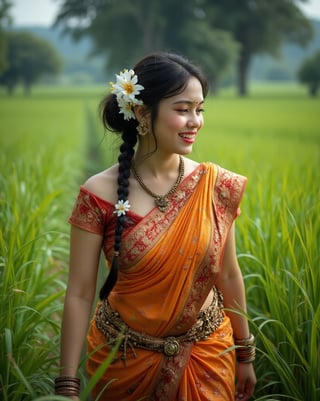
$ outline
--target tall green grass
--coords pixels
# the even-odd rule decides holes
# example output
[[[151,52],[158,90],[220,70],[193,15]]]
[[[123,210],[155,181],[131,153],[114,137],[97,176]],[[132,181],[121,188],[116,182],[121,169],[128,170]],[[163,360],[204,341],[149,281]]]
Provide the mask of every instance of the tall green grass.
[[[228,91],[206,101],[205,126],[198,139],[192,158],[213,161],[247,176],[249,180],[242,204],[242,213],[237,222],[237,243],[240,264],[245,277],[250,325],[257,338],[258,353],[255,365],[258,379],[255,400],[301,400],[315,401],[320,398],[319,359],[320,294],[319,260],[320,238],[319,197],[320,125],[318,121],[319,99],[308,99],[299,88],[281,89],[255,87],[248,99],[237,99]],[[79,185],[86,177],[116,161],[118,142],[112,135],[105,138],[98,119],[97,106],[102,93],[101,88],[82,88],[64,90],[37,88],[32,97],[25,98],[19,94],[12,98],[0,97],[1,143],[0,172],[0,298],[0,397],[6,401],[59,399],[52,395],[52,380],[56,373],[59,350],[59,330],[68,256],[68,227],[66,221]],[[92,385],[84,379],[83,400]]]
[[[68,232],[64,223],[71,206],[71,194],[83,165],[85,122],[82,104],[77,101],[73,103],[34,98],[0,98],[1,139],[0,174],[0,358],[0,398],[5,401],[25,400],[35,399],[37,395],[52,393],[52,383],[53,371],[57,369],[59,347],[60,315],[65,287],[65,273],[68,256]]]
[[[256,392],[256,400],[320,400],[320,377],[319,373],[320,359],[320,252],[320,194],[319,190],[320,174],[320,123],[318,118],[319,100],[279,95],[273,98],[269,95],[246,99],[221,98],[207,102],[206,125],[199,139],[195,154],[198,159],[212,160],[248,176],[249,181],[242,205],[242,214],[238,220],[237,241],[240,263],[245,277],[250,324],[257,337],[258,355],[255,363],[258,381]]]
[[[303,185],[295,189],[295,197],[284,181],[273,198],[273,192],[261,190],[265,184],[256,182],[262,193],[257,205],[244,206],[245,212],[239,222],[238,243],[240,250],[239,261],[245,273],[249,311],[252,327],[257,336],[259,351],[256,366],[259,382],[256,393],[259,399],[269,399],[269,394],[274,394],[275,399],[314,400],[319,399],[320,383],[319,373],[320,355],[320,330],[319,285],[320,281],[319,264],[320,226],[319,211],[320,203],[317,185],[312,179],[320,179],[314,176],[314,170],[310,166],[304,170]],[[269,173],[266,177],[272,183],[272,178]],[[306,187],[309,193],[307,198],[305,193]],[[263,211],[258,214],[257,206]]]

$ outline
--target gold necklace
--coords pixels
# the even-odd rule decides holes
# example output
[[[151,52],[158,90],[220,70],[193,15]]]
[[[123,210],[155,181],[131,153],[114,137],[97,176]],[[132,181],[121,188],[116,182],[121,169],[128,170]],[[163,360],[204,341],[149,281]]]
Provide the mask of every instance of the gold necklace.
[[[133,163],[132,168],[132,172],[135,178],[140,185],[145,191],[146,192],[153,197],[156,205],[161,212],[165,212],[168,208],[169,202],[169,197],[174,194],[182,180],[184,176],[184,163],[183,159],[180,155],[179,158],[180,160],[179,165],[178,176],[176,181],[172,188],[164,195],[158,195],[151,191],[145,184],[142,180],[142,179],[137,172]]]

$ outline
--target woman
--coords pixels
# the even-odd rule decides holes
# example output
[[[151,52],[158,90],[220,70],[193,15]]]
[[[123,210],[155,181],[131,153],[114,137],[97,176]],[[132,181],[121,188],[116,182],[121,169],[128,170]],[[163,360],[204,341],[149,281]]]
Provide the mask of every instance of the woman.
[[[223,306],[227,309],[246,310],[243,280],[236,257],[234,227],[246,179],[211,163],[198,163],[184,157],[190,153],[197,135],[203,124],[203,107],[207,89],[207,83],[201,72],[182,57],[171,54],[153,54],[144,58],[131,70],[122,72],[112,86],[112,91],[102,103],[102,116],[105,127],[122,135],[118,164],[90,178],[81,188],[70,219],[71,229],[70,272],[63,317],[61,345],[61,377],[56,379],[56,392],[78,400],[79,386],[77,370],[96,289],[97,272],[101,248],[104,252],[110,272],[100,292],[100,299],[91,322],[87,339],[88,357],[87,366],[88,374],[92,376],[108,355],[119,335],[123,337],[120,349],[94,390],[93,398],[111,401],[165,401],[246,400],[252,396],[256,380],[252,364],[255,350],[246,319],[239,313],[223,310]]]

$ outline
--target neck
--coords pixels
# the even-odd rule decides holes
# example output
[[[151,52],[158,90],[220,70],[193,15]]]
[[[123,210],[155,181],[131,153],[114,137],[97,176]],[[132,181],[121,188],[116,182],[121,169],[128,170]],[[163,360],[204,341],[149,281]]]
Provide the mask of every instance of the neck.
[[[135,164],[132,167],[132,171],[133,175],[144,191],[154,198],[154,201],[156,205],[161,212],[165,212],[169,206],[170,198],[176,191],[178,187],[183,179],[184,175],[184,161],[182,157],[178,155],[179,161],[178,174],[175,178],[174,182],[168,187],[168,182],[172,181],[173,170],[169,170],[164,174],[158,174],[159,177],[151,176],[145,180],[143,178],[137,170]],[[152,181],[154,186],[154,181],[158,181],[157,192],[155,192],[151,185],[148,185],[147,181]],[[149,168],[151,165],[149,162]],[[143,173],[146,173],[145,169]],[[160,193],[158,192],[160,189]]]
[[[137,150],[134,160],[134,164],[136,168],[140,171],[144,171],[144,173],[149,175],[155,177],[177,171],[180,161],[180,156],[177,154],[172,154],[167,156],[161,155],[157,153],[148,156],[141,154]]]

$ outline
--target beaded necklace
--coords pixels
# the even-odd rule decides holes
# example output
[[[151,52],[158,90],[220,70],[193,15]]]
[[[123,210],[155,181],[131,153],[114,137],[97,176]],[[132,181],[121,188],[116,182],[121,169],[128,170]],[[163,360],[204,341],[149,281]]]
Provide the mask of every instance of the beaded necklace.
[[[183,157],[179,156],[180,160],[179,165],[178,176],[176,181],[170,190],[164,195],[158,195],[151,191],[145,184],[140,176],[136,170],[134,164],[132,167],[132,172],[135,178],[142,188],[147,193],[154,198],[155,203],[157,207],[161,212],[165,212],[168,208],[169,204],[169,197],[174,194],[182,180],[184,176],[184,162]]]

